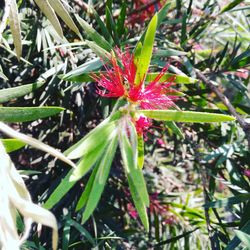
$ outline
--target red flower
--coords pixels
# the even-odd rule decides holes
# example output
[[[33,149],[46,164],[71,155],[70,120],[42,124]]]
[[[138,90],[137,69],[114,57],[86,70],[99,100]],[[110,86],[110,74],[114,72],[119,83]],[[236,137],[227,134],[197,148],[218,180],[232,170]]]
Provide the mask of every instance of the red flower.
[[[128,203],[127,206],[127,210],[129,214],[133,219],[137,219],[138,215],[138,214],[136,210],[132,204],[130,203]]]
[[[98,76],[94,75],[93,77],[98,83],[99,87],[97,93],[102,96],[107,97],[124,97],[130,102],[138,105],[142,109],[167,109],[174,105],[175,96],[168,96],[169,88],[171,83],[166,81],[164,82],[159,82],[168,68],[168,66],[164,67],[155,79],[151,82],[144,88],[144,78],[139,84],[135,84],[136,68],[134,61],[134,57],[126,50],[124,54],[118,49],[115,50],[116,54],[121,63],[118,63],[116,58],[114,54],[113,54],[110,62],[112,67],[105,66],[106,72]]]
[[[138,120],[135,121],[135,125],[137,133],[141,136],[143,135],[144,131],[147,131],[148,129],[152,124],[151,120],[149,118],[142,116],[140,116]]]

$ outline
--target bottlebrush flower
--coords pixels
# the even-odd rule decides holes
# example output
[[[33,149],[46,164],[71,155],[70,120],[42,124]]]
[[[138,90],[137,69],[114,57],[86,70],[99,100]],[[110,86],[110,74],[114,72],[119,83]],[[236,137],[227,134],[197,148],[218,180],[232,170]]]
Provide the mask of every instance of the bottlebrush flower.
[[[135,121],[135,124],[136,130],[138,134],[138,135],[142,136],[144,133],[145,130],[146,132],[151,125],[152,125],[151,119],[148,118],[143,116],[140,116],[138,120]]]
[[[92,76],[93,79],[97,81],[98,85],[97,93],[104,97],[116,97],[114,98],[122,97],[126,98],[128,102],[132,103],[136,105],[142,109],[167,109],[174,105],[174,100],[178,97],[166,95],[170,92],[169,88],[172,83],[167,81],[163,82],[159,82],[168,68],[168,66],[164,67],[160,73],[156,77],[153,81],[149,83],[144,87],[145,75],[139,84],[135,84],[136,70],[136,66],[134,62],[134,57],[126,50],[124,54],[118,49],[116,49],[117,59],[113,52],[110,62],[112,66],[110,67],[105,65],[106,71],[98,76],[96,75]],[[118,64],[117,58],[120,60]]]

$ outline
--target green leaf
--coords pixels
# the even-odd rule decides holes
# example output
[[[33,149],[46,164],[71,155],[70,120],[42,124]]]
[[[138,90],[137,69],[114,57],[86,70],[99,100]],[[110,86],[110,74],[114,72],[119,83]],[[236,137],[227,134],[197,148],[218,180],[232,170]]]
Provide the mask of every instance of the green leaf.
[[[136,188],[132,179],[131,176],[126,176],[128,177],[128,181],[130,190],[134,204],[135,204],[136,210],[137,210],[141,220],[147,232],[148,230],[149,232],[149,226],[147,213],[147,209],[145,205],[145,204],[141,198],[141,196],[138,192],[137,188]]]
[[[119,46],[119,41],[118,34],[117,32],[115,23],[111,12],[109,8],[108,7],[107,5],[106,8],[106,19],[107,27],[111,28],[110,29],[110,33],[114,36],[112,36],[115,43],[115,44]]]
[[[80,33],[77,27],[74,22],[69,13],[61,2],[60,0],[49,0],[49,2],[51,6],[60,18],[64,21],[66,25],[78,35],[80,34]]]
[[[110,61],[111,56],[109,52],[104,49],[94,42],[93,42],[86,40],[85,41],[86,43],[95,54],[101,58],[104,62],[109,61]]]
[[[122,158],[126,175],[131,181],[138,194],[141,198],[142,202],[147,206],[149,206],[149,199],[148,195],[145,181],[142,172],[139,168],[137,164],[138,151],[137,145],[133,148],[127,136],[126,130],[127,126],[120,131],[119,141]],[[130,137],[134,137],[133,136],[132,134],[135,129],[131,128],[133,129],[129,129],[130,133]],[[134,125],[131,123],[127,123],[131,126]],[[137,137],[136,135],[136,139],[137,141]]]
[[[241,242],[237,236],[235,236],[229,243],[225,248],[225,250],[235,250],[236,248],[240,243]],[[241,232],[245,233],[250,234],[250,220],[248,221],[247,221],[245,225],[240,229],[241,231]]]
[[[248,201],[250,198],[250,193],[246,193],[248,194],[241,194],[228,198],[211,202],[205,204],[204,207],[207,208],[217,208],[226,207],[230,207],[235,204],[237,204]]]
[[[56,31],[60,36],[61,37],[63,37],[63,32],[59,21],[55,13],[55,12],[49,3],[48,0],[34,0],[35,2],[41,10],[46,16],[49,20],[55,29]]]
[[[9,21],[11,31],[13,38],[14,46],[15,44],[16,53],[18,60],[20,60],[22,53],[22,44],[21,33],[20,22],[18,14],[18,9],[17,5],[16,0],[10,0],[9,5],[10,6]]]
[[[88,200],[89,195],[91,191],[95,178],[98,168],[99,167],[95,166],[94,170],[93,170],[89,179],[86,186],[85,187],[84,191],[81,196],[78,202],[76,207],[76,211],[78,211],[83,208],[86,204]]]
[[[112,116],[106,119],[102,122],[96,127],[88,133],[85,137],[65,151],[65,155],[70,159],[74,159],[82,157],[84,155],[90,151],[94,150],[100,145],[105,144],[105,142],[109,140],[112,136],[112,132],[116,129],[116,122],[115,122],[119,117],[119,111]]]
[[[162,21],[166,18],[167,14],[168,11],[171,5],[171,3],[167,2],[160,10],[158,13],[158,17],[157,28],[161,25]]]
[[[120,13],[118,18],[116,27],[117,31],[119,37],[121,38],[125,31],[125,26],[126,14],[126,10],[127,6],[125,0],[122,4]]]
[[[154,43],[155,36],[157,25],[157,15],[156,13],[150,22],[145,36],[145,38],[143,44],[143,45],[140,56],[138,59],[138,64],[135,79],[135,84],[139,85],[138,84],[145,79],[148,69],[151,59]]]
[[[177,56],[182,56],[187,55],[187,52],[183,51],[176,50],[168,48],[163,48],[165,49],[158,49],[154,52],[153,57],[154,58],[164,57]]]
[[[137,143],[138,147],[138,166],[141,170],[143,168],[144,162],[144,141],[143,136],[140,136],[139,134],[138,139],[138,145]]]
[[[231,69],[236,69],[236,70],[245,66],[249,64],[250,62],[250,49],[249,49],[245,51],[233,59],[230,66]]]
[[[85,152],[83,157],[81,159],[76,165],[76,168],[74,169],[72,174],[70,178],[70,181],[76,181],[82,178],[94,165],[102,155],[108,143],[109,143],[111,139],[110,136],[107,140],[102,143],[100,143],[94,147],[94,148],[90,146],[91,147],[86,146]]]
[[[173,133],[177,135],[182,139],[186,138],[184,136],[184,135],[181,130],[176,124],[175,122],[171,121],[165,121],[165,125],[169,127],[173,132]]]
[[[166,121],[187,122],[197,123],[204,122],[209,122],[207,123],[213,122],[217,122],[234,121],[235,119],[234,117],[227,115],[210,113],[202,112],[185,111],[167,110],[138,110],[138,113],[141,113],[150,118],[158,120]]]
[[[63,111],[64,109],[65,108],[57,107],[0,107],[0,121],[7,122],[22,122],[33,121],[39,119],[44,118],[55,115]]]
[[[87,230],[80,224],[75,221],[75,220],[70,219],[66,221],[68,222],[67,223],[72,226],[84,236],[88,241],[89,242],[94,246],[96,246],[96,242],[95,240]]]
[[[180,41],[181,39],[181,45],[182,47],[185,46],[185,45],[187,41],[187,13],[188,12],[184,11],[182,19],[181,35]]]
[[[182,234],[171,238],[158,243],[158,244],[155,245],[155,247],[162,246],[168,244],[173,243],[182,238],[187,237],[185,236],[189,235],[199,229],[200,228],[196,228],[190,231],[185,232]]]
[[[161,78],[159,81],[159,82],[163,82],[169,80],[172,82],[183,84],[192,84],[198,82],[198,80],[187,76],[173,74],[171,73],[165,73]],[[155,72],[157,73],[148,73],[146,79],[147,82],[153,81],[159,74],[159,72]]]
[[[235,230],[235,233],[237,236],[241,241],[247,248],[248,249],[250,249],[250,235],[243,232],[239,230]]]
[[[9,101],[9,100],[17,98],[23,96],[32,92],[41,87],[44,83],[45,82],[38,82],[36,83],[23,85],[18,87],[8,88],[0,90],[0,103],[3,103]]]
[[[74,182],[69,182],[69,179],[72,174],[73,170],[74,169],[71,169],[66,176],[62,179],[60,183],[52,193],[49,197],[47,201],[44,203],[43,207],[47,209],[50,209],[60,201],[68,192],[76,183],[76,181]]]
[[[219,14],[221,14],[232,9],[239,4],[245,0],[235,0],[233,1],[227,5],[223,7]]]
[[[22,140],[14,139],[0,139],[4,146],[7,153],[9,153],[19,149],[25,146],[27,144],[21,141]]]
[[[103,65],[103,64],[99,58],[95,58],[95,59],[89,61],[72,70],[66,74],[61,78],[66,81],[81,82],[87,82],[92,81],[92,79],[89,73],[90,72],[99,68]]]
[[[111,35],[108,30],[106,26],[94,8],[91,8],[91,12],[92,11],[99,26],[101,30],[102,34],[107,41],[110,41],[111,44],[115,43],[114,42]]]
[[[94,81],[92,77],[91,78],[91,74],[94,74],[98,76],[101,73],[105,74],[105,72],[103,71],[92,71],[90,75],[91,68],[92,69],[101,68],[99,67],[103,64],[99,60],[90,64],[86,63],[86,65],[82,65],[66,74],[63,78],[65,80],[74,82],[78,82],[82,84],[84,82],[89,82]],[[168,80],[171,80],[171,82],[182,84],[192,84],[198,82],[198,80],[187,76],[173,74],[171,73],[165,73],[159,81],[160,82],[164,82]],[[148,73],[146,77],[146,82],[148,82],[152,81],[157,77],[160,72],[155,72],[157,73]],[[135,56],[134,60],[136,65],[137,62],[138,64],[138,57]],[[139,49],[138,52],[140,52]]]
[[[84,20],[81,17],[77,16],[76,16],[78,21],[81,25],[82,27],[85,31],[88,36],[92,40],[99,46],[105,50],[107,51],[111,51],[112,49],[112,47],[106,39],[102,36],[91,26]]]
[[[112,140],[108,146],[107,149],[99,163],[96,167],[98,168],[93,185],[90,192],[86,206],[82,218],[82,223],[84,223],[90,216],[93,212],[97,205],[101,197],[101,195],[104,189],[105,184],[107,180],[112,162],[116,151],[118,139],[117,134]]]

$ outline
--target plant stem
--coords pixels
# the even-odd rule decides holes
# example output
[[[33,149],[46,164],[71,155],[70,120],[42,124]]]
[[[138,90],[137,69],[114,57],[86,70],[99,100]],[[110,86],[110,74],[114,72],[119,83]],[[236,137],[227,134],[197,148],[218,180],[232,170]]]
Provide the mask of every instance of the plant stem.
[[[250,123],[249,123],[243,118],[237,112],[227,97],[222,93],[221,92],[206,76],[199,71],[197,69],[196,72],[198,79],[202,80],[217,96],[228,109],[228,110],[237,120],[245,133],[248,143],[248,147],[250,150]]]

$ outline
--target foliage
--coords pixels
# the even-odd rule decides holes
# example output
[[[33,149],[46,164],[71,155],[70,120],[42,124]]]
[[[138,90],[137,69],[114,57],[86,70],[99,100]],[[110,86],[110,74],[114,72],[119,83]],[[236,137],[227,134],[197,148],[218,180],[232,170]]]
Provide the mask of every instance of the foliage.
[[[0,11],[0,54],[0,119],[1,143],[6,147],[1,152],[1,158],[9,159],[6,150],[22,175],[26,177],[25,182],[34,202],[41,204],[46,209],[50,209],[58,220],[59,249],[211,249],[232,249],[249,247],[250,219],[249,119],[250,102],[249,95],[249,14],[250,5],[244,1],[145,1],[93,1],[23,0],[6,0]],[[21,249],[51,249],[51,238],[46,230],[39,231],[34,226],[28,240],[22,245]],[[18,216],[16,225],[19,233],[23,232],[26,213]],[[54,225],[46,224],[46,216],[39,222],[57,229]],[[40,150],[30,149],[28,144]],[[12,212],[12,225],[15,216]]]

